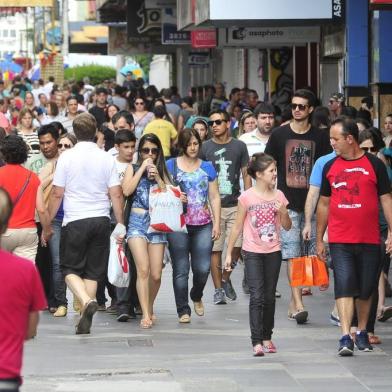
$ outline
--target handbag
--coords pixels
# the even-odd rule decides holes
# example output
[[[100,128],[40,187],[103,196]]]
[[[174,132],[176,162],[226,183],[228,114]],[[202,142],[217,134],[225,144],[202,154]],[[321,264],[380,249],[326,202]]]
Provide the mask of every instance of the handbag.
[[[179,188],[172,185],[166,185],[166,190],[159,189],[159,186],[154,186],[150,188],[149,203],[150,225],[148,229],[148,233],[152,233],[156,232],[165,233],[180,232],[187,233],[187,230],[185,222],[185,217],[183,211],[183,204],[180,198],[181,196],[181,191]]]
[[[289,260],[290,264],[290,284],[292,287],[307,286],[327,286],[329,283],[329,277],[327,267],[325,262],[321,260],[315,255],[308,255],[309,245],[308,240],[304,244],[304,251],[305,255],[295,258]]]

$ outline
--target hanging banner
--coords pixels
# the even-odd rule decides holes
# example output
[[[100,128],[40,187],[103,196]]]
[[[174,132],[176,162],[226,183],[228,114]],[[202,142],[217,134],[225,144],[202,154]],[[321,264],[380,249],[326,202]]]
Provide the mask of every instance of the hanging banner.
[[[53,0],[0,0],[0,7],[53,7]]]

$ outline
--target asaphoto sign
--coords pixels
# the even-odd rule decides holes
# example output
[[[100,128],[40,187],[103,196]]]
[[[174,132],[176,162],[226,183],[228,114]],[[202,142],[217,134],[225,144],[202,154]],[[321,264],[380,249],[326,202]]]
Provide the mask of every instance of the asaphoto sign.
[[[231,46],[256,46],[275,45],[298,44],[310,42],[320,42],[320,28],[317,26],[303,26],[301,27],[289,27],[243,28],[231,28],[227,29],[226,41],[226,45]]]

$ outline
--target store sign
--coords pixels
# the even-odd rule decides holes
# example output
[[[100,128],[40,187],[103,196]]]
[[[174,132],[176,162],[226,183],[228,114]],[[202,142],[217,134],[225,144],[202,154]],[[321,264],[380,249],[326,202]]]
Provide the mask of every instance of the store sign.
[[[53,7],[54,2],[52,1],[54,0],[0,0],[0,7]]]
[[[178,31],[177,27],[177,23],[176,12],[175,8],[166,8],[162,10],[162,44],[166,45],[169,44],[176,44],[189,45],[191,42],[191,36],[190,32],[186,31]]]
[[[208,68],[210,65],[210,57],[208,52],[189,52],[188,59],[188,63],[190,68]]]
[[[146,9],[144,0],[134,0],[128,3],[127,12],[127,34],[129,42],[135,44],[144,44],[157,45],[161,43],[161,9],[158,8],[154,9]]]
[[[197,48],[215,48],[217,45],[217,37],[216,30],[214,29],[209,29],[207,30],[196,30],[191,32],[191,39],[192,47]]]
[[[299,21],[307,20],[324,21],[331,21],[341,23],[345,22],[345,10],[346,0],[272,0],[202,0],[196,0],[195,23],[196,26],[205,22],[218,22],[237,21],[241,20],[252,21]]]
[[[302,27],[282,27],[260,28],[228,28],[227,35],[226,45],[237,46],[244,46],[277,45],[292,44],[312,42],[320,42],[320,28],[317,26],[308,27],[304,26]]]

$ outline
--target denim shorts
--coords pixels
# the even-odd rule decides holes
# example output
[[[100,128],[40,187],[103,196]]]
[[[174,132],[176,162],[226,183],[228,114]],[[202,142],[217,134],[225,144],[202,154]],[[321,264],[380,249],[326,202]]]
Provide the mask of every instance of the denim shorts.
[[[131,211],[128,227],[127,234],[127,240],[131,238],[144,238],[148,243],[157,244],[161,243],[166,244],[167,242],[167,235],[164,233],[147,233],[150,223],[150,219],[149,212],[145,211],[144,213]]]
[[[334,275],[334,283],[335,299],[346,297],[353,297],[365,300],[371,296],[378,285],[378,281],[382,266],[381,250],[380,245],[374,244],[359,244],[329,243]]]
[[[290,218],[292,222],[292,226],[290,230],[286,231],[282,229],[280,232],[281,242],[282,255],[282,259],[285,260],[303,256],[304,254],[304,244],[302,235],[302,231],[305,223],[305,219],[304,212],[299,212],[289,209],[288,212]],[[316,225],[314,215],[311,222],[311,234],[309,243],[308,254],[312,255],[316,254],[316,246],[315,242],[316,232]]]

